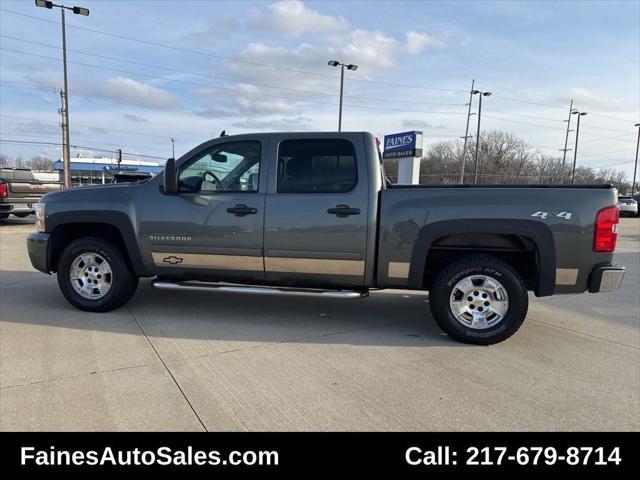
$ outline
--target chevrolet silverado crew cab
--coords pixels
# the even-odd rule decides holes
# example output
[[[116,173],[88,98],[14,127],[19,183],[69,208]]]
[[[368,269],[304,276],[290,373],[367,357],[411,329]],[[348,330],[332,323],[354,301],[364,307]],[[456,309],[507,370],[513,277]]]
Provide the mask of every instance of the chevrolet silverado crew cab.
[[[621,284],[625,269],[612,263],[619,214],[615,189],[608,185],[570,186],[447,186],[390,185],[385,179],[374,135],[362,132],[325,133],[272,133],[225,136],[205,142],[176,160],[168,159],[163,173],[143,183],[119,184],[74,189],[48,194],[37,204],[37,231],[28,237],[28,251],[33,267],[45,273],[56,272],[60,290],[70,303],[81,310],[105,312],[126,304],[135,293],[139,277],[154,277],[153,286],[163,289],[212,290],[324,295],[338,297],[362,297],[373,289],[391,288],[429,291],[430,310],[438,325],[453,338],[467,343],[488,344],[502,341],[517,331],[527,314],[529,290],[537,296],[614,290]]]

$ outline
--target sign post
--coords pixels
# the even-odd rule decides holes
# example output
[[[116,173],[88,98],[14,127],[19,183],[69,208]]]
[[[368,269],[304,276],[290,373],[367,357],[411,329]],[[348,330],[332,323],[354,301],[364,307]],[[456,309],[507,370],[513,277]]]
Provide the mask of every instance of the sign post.
[[[394,134],[384,136],[384,148],[383,159],[398,159],[398,183],[405,184],[419,184],[420,162],[422,154],[422,131],[410,131]]]

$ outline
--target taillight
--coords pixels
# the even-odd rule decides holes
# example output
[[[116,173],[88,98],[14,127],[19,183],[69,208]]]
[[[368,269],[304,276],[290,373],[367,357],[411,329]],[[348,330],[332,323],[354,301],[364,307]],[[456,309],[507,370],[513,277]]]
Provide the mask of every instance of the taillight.
[[[7,184],[5,183],[0,183],[0,198],[6,198],[7,196]]]
[[[619,221],[619,206],[611,206],[598,211],[595,221],[593,243],[593,252],[613,252],[616,246],[618,225]]]

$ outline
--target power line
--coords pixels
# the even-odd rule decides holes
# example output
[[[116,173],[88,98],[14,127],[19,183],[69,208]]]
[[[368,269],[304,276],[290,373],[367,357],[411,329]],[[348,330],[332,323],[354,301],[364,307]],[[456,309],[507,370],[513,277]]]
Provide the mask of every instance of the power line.
[[[487,111],[504,114],[528,118],[538,119],[546,121],[559,122],[565,123],[563,122],[565,121],[559,119],[529,115],[516,113],[508,112],[492,109],[484,109]]]
[[[36,145],[62,147],[62,143],[58,142],[46,142],[26,141],[10,139],[0,139],[0,143],[11,144],[23,145],[27,145],[38,146]],[[79,149],[95,150],[102,152],[117,153],[117,150],[113,150],[92,146],[70,145],[70,148]],[[129,152],[121,152],[125,155],[163,160],[166,158],[161,157]]]
[[[68,27],[117,38],[157,47],[165,48],[177,51],[199,55],[226,61],[242,63],[272,69],[290,71],[302,74],[332,79],[336,80],[336,76],[295,69],[278,65],[273,65],[230,57],[221,56],[200,51],[183,48],[131,37],[116,34],[74,25],[66,25]],[[394,86],[398,87],[458,93],[466,93],[466,90],[440,88],[401,84],[368,80],[354,79],[353,81],[364,83]],[[1,11],[50,23],[59,24],[59,22],[30,15],[6,9],[0,8]]]
[[[154,151],[161,152],[168,150],[168,147],[164,149],[153,147],[143,146],[139,145],[131,144],[127,142],[122,142],[118,143],[110,142],[98,141],[105,145],[121,146],[123,144],[131,148],[142,149]],[[48,133],[44,134],[32,133],[8,132],[2,132],[9,135],[21,137],[44,138],[49,138],[52,134]],[[95,140],[89,140],[89,139],[82,135],[77,135],[83,139],[91,142]]]
[[[74,121],[74,126],[78,126],[88,128],[96,128],[110,132],[127,134],[137,136],[141,136],[153,138],[164,139],[165,141],[169,138],[171,138],[171,135],[164,135],[166,136],[133,132],[126,130],[119,130],[93,125],[85,124]],[[20,116],[8,115],[0,113],[0,117],[5,118],[11,118],[20,120],[41,122],[45,123],[49,123],[59,125],[61,121],[45,120],[33,117],[24,117]],[[184,138],[179,138],[174,136],[173,138],[176,140],[184,140]],[[4,83],[1,80],[0,83]]]
[[[260,83],[241,81],[235,78],[216,75],[208,75],[200,73],[140,62],[88,52],[69,48],[66,50],[76,53],[93,57],[126,63],[178,73],[210,79],[230,81],[260,87],[291,91],[299,93],[326,96],[335,98],[336,94],[332,93],[306,90],[288,87],[272,85]],[[450,103],[417,101],[356,96],[350,95],[349,98],[353,100],[373,101],[378,102],[415,104],[420,105],[453,106],[461,106],[461,103]],[[7,35],[0,34],[0,37],[6,38],[21,42],[60,50],[62,48],[56,46],[24,39]],[[29,55],[34,55],[34,54],[11,49],[5,49],[17,53],[21,53]],[[53,59],[53,57],[44,57]]]
[[[274,98],[283,100],[331,106],[336,106],[337,104],[328,102],[324,102],[255,92],[248,92],[237,88],[225,87],[188,81],[156,76],[142,73],[87,64],[80,62],[68,61],[68,63],[133,75],[137,75],[170,82],[184,83],[235,92],[245,95]],[[429,111],[398,109],[347,104],[345,108],[413,113],[453,115],[467,115],[463,112]],[[117,97],[88,92],[76,89],[73,90],[76,92],[81,93],[87,96],[94,96],[104,98],[109,98],[126,103],[131,103],[158,109],[170,109],[186,111],[193,114],[193,111],[185,108],[166,106],[160,106],[148,103],[123,99]],[[12,50],[0,46],[0,50],[2,50],[53,60],[59,60],[52,57]],[[0,81],[0,83],[10,84],[15,82]],[[243,112],[234,112],[241,116]]]
[[[509,123],[515,123],[542,128],[550,129],[560,131],[557,127],[551,127],[551,126],[535,124],[527,122],[517,120],[507,119],[490,115],[485,115],[486,118],[489,118],[498,120]]]
[[[599,116],[605,118],[613,120],[630,124],[633,124],[634,122],[633,120],[623,119],[619,117],[615,117],[603,114],[591,112],[589,112],[593,115]]]
[[[635,148],[627,148],[623,149],[611,151],[599,153],[594,153],[583,155],[581,155],[581,158],[586,157],[603,156],[607,156],[612,154],[623,153],[621,152],[635,151]]]
[[[634,136],[637,134],[633,133],[627,133],[629,134],[624,134],[612,136],[603,136],[603,137],[591,140],[584,141],[581,143],[588,143],[597,142],[605,140],[618,140],[622,137]],[[592,135],[594,134],[590,134],[588,135]]]

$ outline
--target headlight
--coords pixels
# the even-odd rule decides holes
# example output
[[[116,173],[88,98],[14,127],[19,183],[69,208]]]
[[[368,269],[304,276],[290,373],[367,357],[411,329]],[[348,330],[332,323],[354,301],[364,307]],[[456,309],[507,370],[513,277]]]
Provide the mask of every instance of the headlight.
[[[36,225],[36,232],[43,232],[46,230],[45,219],[45,204],[40,202],[35,205]]]

